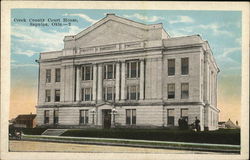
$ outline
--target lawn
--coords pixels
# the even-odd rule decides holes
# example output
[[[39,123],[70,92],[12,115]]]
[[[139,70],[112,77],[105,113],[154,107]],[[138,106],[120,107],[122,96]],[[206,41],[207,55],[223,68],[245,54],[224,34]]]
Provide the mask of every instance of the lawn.
[[[133,139],[146,140],[169,141],[185,142],[202,143],[225,144],[230,144],[239,145],[240,143],[240,130],[238,129],[222,129],[214,131],[210,131],[196,132],[190,130],[168,129],[129,129],[121,128],[119,129],[71,129],[62,134],[62,136],[83,137],[89,137],[110,138]]]

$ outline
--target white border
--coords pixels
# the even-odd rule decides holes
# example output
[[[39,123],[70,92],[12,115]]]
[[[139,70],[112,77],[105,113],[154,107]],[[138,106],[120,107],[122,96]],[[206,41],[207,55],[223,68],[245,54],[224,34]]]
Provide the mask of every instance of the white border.
[[[104,160],[107,159],[158,159],[156,160],[165,159],[239,159],[248,159],[249,150],[248,146],[249,140],[249,84],[249,9],[249,2],[145,2],[147,1],[138,2],[126,1],[112,2],[96,1],[98,2],[88,1],[83,2],[81,1],[27,1],[23,2],[19,1],[1,1],[2,6],[1,11],[1,113],[1,128],[0,132],[1,142],[1,149],[0,159],[17,159],[21,160],[38,159],[100,159]],[[242,11],[242,90],[242,95],[241,100],[242,104],[241,111],[241,141],[242,149],[240,155],[212,155],[204,154],[206,155],[194,154],[150,154],[120,153],[61,153],[29,152],[8,152],[8,122],[9,112],[10,88],[10,8],[39,8],[88,9],[132,9],[155,10],[219,10]]]

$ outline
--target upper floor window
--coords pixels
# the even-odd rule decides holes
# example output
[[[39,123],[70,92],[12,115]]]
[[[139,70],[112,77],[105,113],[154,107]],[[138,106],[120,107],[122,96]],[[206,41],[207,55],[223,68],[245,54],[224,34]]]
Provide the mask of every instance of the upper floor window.
[[[136,109],[126,109],[126,124],[128,125],[132,125],[136,124]]]
[[[181,86],[181,97],[182,99],[186,99],[189,98],[189,84],[187,83],[182,83]]]
[[[184,75],[188,75],[189,73],[189,59],[187,58],[181,58],[181,74]]]
[[[168,99],[174,99],[175,97],[175,84],[168,84]]]
[[[82,91],[82,101],[91,101],[92,99],[92,88],[83,88]]]
[[[105,87],[104,90],[104,100],[108,101],[115,100],[115,87]]]
[[[50,83],[51,81],[51,69],[46,69],[46,83]]]
[[[168,62],[168,76],[175,75],[175,59],[169,59]]]
[[[45,102],[50,102],[51,100],[51,90],[45,90]]]
[[[82,80],[93,80],[93,67],[90,65],[85,65],[87,66],[83,66],[82,69]]]
[[[129,61],[131,62],[127,62],[127,78],[139,78],[140,76],[140,61]]]
[[[116,71],[116,69],[115,64],[105,64],[104,67],[104,79],[115,79]]]
[[[80,110],[80,124],[87,124],[89,119],[89,111],[87,110]]]
[[[55,71],[55,82],[60,82],[61,78],[61,72],[60,68],[56,68]]]
[[[55,102],[59,102],[60,100],[60,90],[55,90]]]
[[[139,86],[128,86],[127,89],[127,99],[130,100],[139,100],[140,93],[139,90]]]

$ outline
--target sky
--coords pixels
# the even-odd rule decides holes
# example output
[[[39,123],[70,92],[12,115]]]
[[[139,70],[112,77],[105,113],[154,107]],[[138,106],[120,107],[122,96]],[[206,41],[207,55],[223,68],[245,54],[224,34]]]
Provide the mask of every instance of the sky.
[[[166,31],[171,37],[175,37],[200,34],[203,39],[208,41],[212,50],[220,70],[218,77],[218,107],[220,110],[219,121],[227,121],[229,118],[235,122],[237,119],[240,123],[241,93],[241,39],[242,35],[241,30],[241,11],[196,11],[174,10],[97,10],[75,9],[12,9],[11,14],[11,83],[10,118],[14,118],[19,114],[24,114],[35,113],[35,107],[37,103],[38,75],[38,64],[34,61],[39,59],[39,52],[63,50],[63,36],[76,34],[90,26],[106,16],[107,13],[114,13],[119,16],[143,23],[150,24],[162,23]],[[76,21],[60,26],[51,24],[47,19],[58,19],[63,20],[63,18],[77,19]],[[50,26],[31,26],[30,19],[44,19]]]

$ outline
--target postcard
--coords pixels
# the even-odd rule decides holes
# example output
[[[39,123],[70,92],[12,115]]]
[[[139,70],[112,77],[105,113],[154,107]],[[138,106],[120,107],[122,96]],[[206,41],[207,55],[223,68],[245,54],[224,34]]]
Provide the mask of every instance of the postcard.
[[[25,2],[12,2],[4,1],[1,11],[1,78],[1,159],[163,159],[188,159],[192,158],[211,159],[248,159],[249,144],[249,107],[249,53],[249,3],[239,2],[207,2],[203,3],[193,2],[104,2],[71,1],[55,2],[51,1]]]

